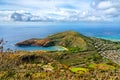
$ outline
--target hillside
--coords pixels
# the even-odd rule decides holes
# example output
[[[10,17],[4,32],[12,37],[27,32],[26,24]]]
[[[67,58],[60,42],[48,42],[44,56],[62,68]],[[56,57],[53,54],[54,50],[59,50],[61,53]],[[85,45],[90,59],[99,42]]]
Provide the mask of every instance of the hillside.
[[[86,50],[93,49],[89,47],[95,47],[92,45],[92,41],[94,41],[88,37],[81,34],[77,32],[71,31],[68,31],[64,32],[58,33],[47,37],[50,39],[54,41],[56,46],[57,45],[63,46],[69,48],[80,48],[82,50]]]
[[[85,36],[79,33],[72,31],[64,31],[66,32],[62,32],[55,34],[51,35],[43,39],[31,39],[21,42],[20,42],[15,45],[20,46],[41,46],[45,47],[54,46],[61,46],[66,47],[69,51],[73,52],[90,51],[94,51],[94,50],[101,54],[102,56],[107,58],[120,65],[120,61],[118,60],[120,60],[119,55],[120,57],[119,51],[120,53],[119,49],[120,51],[120,42],[115,42],[108,40],[106,40],[98,38]]]
[[[52,46],[62,46],[68,48],[68,51],[34,51],[30,52],[22,51],[14,51],[16,52],[8,51],[0,53],[0,58],[1,56],[0,63],[0,79],[3,80],[40,80],[38,79],[45,80],[120,80],[120,54],[120,42],[115,42],[107,40],[85,36],[76,32],[70,31],[65,31],[67,32],[63,32],[51,35],[43,39],[35,39],[35,38],[20,42],[15,45],[20,46],[41,46],[45,47]]]
[[[76,32],[72,31],[65,31],[67,32],[63,32],[51,35],[43,39],[40,39],[36,38],[38,39],[35,38],[20,42],[15,45],[20,46],[41,46],[45,47],[54,46],[61,46],[71,49],[79,49],[81,51],[87,50],[91,50],[94,49],[94,45],[93,47],[92,42],[93,40],[88,37],[85,36]]]
[[[5,52],[1,54],[0,55],[1,59],[0,60],[1,67],[0,65],[0,80],[72,80],[93,80],[93,79],[97,80],[101,79],[108,80],[119,80],[120,78],[119,76],[120,72],[119,73],[120,68],[118,65],[105,58],[101,56],[95,51],[79,52],[75,53],[66,51],[62,52],[54,51],[55,52],[43,51],[38,51],[30,52],[22,51],[18,51],[16,52]]]

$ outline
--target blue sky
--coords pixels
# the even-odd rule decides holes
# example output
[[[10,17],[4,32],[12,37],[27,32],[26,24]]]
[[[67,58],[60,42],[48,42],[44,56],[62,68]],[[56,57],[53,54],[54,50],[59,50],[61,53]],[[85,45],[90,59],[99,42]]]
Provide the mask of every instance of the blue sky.
[[[101,21],[112,22],[119,22],[120,18],[120,0],[0,0],[0,16],[1,20],[0,21],[4,21],[11,20],[10,17],[11,19],[10,15],[15,12],[22,14],[26,13],[26,12],[31,14],[33,18],[31,19],[36,19],[37,17],[35,16],[39,16],[39,19],[42,20],[42,19],[44,20],[48,19],[62,21],[62,20],[69,21],[88,21],[97,22]],[[26,17],[25,15],[24,17]]]

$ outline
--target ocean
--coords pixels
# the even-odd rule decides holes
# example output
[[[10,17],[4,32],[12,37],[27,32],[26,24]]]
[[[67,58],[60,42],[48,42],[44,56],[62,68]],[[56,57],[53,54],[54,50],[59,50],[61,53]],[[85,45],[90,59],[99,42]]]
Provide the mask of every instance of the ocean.
[[[32,38],[43,38],[48,36],[49,35],[54,34],[59,32],[68,31],[73,30],[71,31],[76,31],[84,35],[88,36],[101,38],[110,40],[115,41],[120,41],[120,25],[116,23],[117,24],[110,23],[112,24],[108,23],[66,23],[68,22],[64,23],[63,22],[61,23],[51,23],[53,22],[49,23],[48,22],[38,23],[26,23],[28,22],[24,23],[17,22],[15,23],[0,23],[0,39],[5,39],[3,40],[8,42],[4,45],[5,49],[9,48],[13,50],[29,50],[27,51],[32,50],[57,50],[60,48],[58,47],[47,47],[49,48],[41,47],[18,47],[14,45],[15,43],[26,40]]]

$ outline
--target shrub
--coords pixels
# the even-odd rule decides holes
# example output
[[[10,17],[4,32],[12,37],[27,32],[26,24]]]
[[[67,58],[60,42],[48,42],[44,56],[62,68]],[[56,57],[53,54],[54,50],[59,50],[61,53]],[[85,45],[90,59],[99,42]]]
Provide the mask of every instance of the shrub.
[[[76,68],[69,68],[70,71],[74,73],[83,74],[87,73],[88,71],[89,73],[89,69],[85,68],[78,67]]]

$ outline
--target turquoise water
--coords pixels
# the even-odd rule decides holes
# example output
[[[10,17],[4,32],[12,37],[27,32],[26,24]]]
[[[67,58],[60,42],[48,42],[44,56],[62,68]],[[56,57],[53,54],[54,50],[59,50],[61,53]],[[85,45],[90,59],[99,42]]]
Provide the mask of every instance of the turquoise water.
[[[59,32],[71,30],[76,31],[87,36],[97,37],[105,39],[107,39],[115,41],[120,41],[120,29],[119,24],[112,24],[104,23],[106,24],[98,23],[93,23],[95,24],[91,23],[0,23],[0,38],[2,38],[6,41],[7,41],[6,45],[5,46],[6,50],[8,48],[10,48],[14,50],[56,50],[63,49],[63,48],[53,46],[55,47],[52,47],[44,48],[46,47],[20,47],[14,46],[15,43],[32,38],[43,38],[51,34],[57,33]]]
[[[38,47],[32,46],[34,47],[30,46],[32,47],[25,46],[23,47],[17,47],[19,51],[20,50],[29,51],[38,50],[51,51],[64,51],[64,48],[59,46],[46,47]]]

